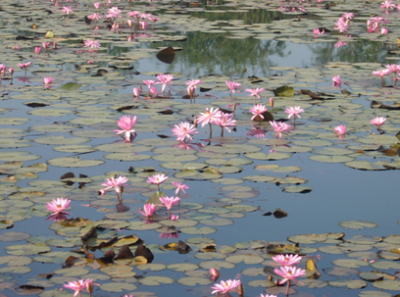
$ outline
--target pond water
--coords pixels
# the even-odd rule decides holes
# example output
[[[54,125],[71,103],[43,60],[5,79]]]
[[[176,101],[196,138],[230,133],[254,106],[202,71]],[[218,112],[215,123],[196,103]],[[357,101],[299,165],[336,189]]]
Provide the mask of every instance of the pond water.
[[[300,7],[298,1],[249,1],[242,5],[232,1],[116,1],[112,4],[102,3],[95,9],[91,0],[17,2],[5,0],[0,5],[2,20],[2,64],[16,68],[12,79],[6,73],[1,80],[0,130],[0,286],[3,296],[70,296],[71,291],[62,288],[66,282],[90,278],[99,284],[95,289],[95,296],[167,296],[171,295],[210,296],[213,283],[208,278],[208,268],[220,268],[221,279],[240,278],[244,286],[244,296],[258,296],[262,293],[285,295],[285,288],[273,284],[271,253],[297,253],[315,261],[321,274],[319,278],[300,278],[290,295],[393,296],[400,288],[398,277],[400,255],[399,214],[399,90],[387,76],[383,85],[371,72],[399,62],[398,11],[383,12],[377,3],[331,1],[317,4],[312,1],[301,1],[306,12],[288,12],[289,7]],[[193,120],[208,107],[231,109],[235,105],[236,128],[220,137],[220,127],[215,127],[210,140],[208,127],[199,126],[191,147],[183,150],[170,130],[178,123]],[[147,176],[162,172],[169,177],[160,189],[167,196],[175,195],[171,181],[182,181],[190,187],[170,213],[159,207],[156,217],[147,222],[139,212],[146,200],[159,203],[156,186],[146,183]],[[275,120],[287,121],[286,106],[301,106],[304,110],[291,132],[278,139],[267,121],[251,121],[250,107],[257,103],[267,104],[270,97],[274,97],[274,106],[267,106]],[[161,72],[175,75],[169,91],[161,96],[133,98],[131,88],[141,86],[146,94],[143,80],[154,79]],[[155,256],[150,265],[141,257],[119,260],[103,256],[109,249],[118,254],[122,245],[128,245],[134,254],[138,238],[122,238],[137,235]],[[125,176],[129,179],[122,196],[122,206],[111,191],[101,196],[97,194],[105,179],[115,175]],[[114,132],[121,115],[137,116],[136,137],[133,142],[124,142]],[[67,197],[72,203],[66,220],[51,221],[45,204],[57,197]],[[126,27],[126,13],[134,10],[155,14],[161,19],[143,29]],[[366,19],[380,14],[388,20],[389,34],[366,33]],[[355,12],[350,31],[343,34],[334,30],[334,23],[343,12]],[[105,16],[114,6],[122,10],[120,17],[90,22],[84,17],[95,12]],[[195,98],[187,99],[185,81],[201,79]],[[230,96],[225,80],[241,82],[241,91]],[[337,137],[332,128],[344,123],[349,130],[345,137]],[[368,122],[379,115],[388,119],[379,130]],[[247,88],[266,88],[260,99],[250,97]],[[102,47],[91,50],[83,46],[83,40],[97,40]],[[331,77],[339,74],[344,82],[340,88],[332,86]],[[313,37],[312,28],[326,28],[327,34]],[[49,88],[43,88],[43,77],[55,78]],[[168,47],[175,49],[160,60],[159,52]],[[33,62],[26,70],[17,68],[22,62]],[[181,216],[177,222],[167,219],[171,213]],[[44,46],[43,42],[51,42],[37,54],[33,47]],[[287,85],[285,95],[276,89]],[[337,48],[337,41],[344,41],[348,44]],[[162,246],[183,241],[167,249]],[[121,26],[110,31],[113,22]]]

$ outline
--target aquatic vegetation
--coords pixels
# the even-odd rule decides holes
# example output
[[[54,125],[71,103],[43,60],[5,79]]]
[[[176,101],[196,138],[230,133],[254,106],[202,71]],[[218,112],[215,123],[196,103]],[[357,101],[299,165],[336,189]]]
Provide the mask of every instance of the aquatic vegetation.
[[[236,279],[228,279],[227,281],[223,280],[216,284],[212,286],[212,294],[226,294],[230,292],[235,291],[240,287],[241,283],[241,281]]]
[[[56,198],[46,204],[46,206],[47,210],[51,212],[52,212],[53,215],[68,214],[66,211],[67,210],[70,208],[71,200],[66,198]]]

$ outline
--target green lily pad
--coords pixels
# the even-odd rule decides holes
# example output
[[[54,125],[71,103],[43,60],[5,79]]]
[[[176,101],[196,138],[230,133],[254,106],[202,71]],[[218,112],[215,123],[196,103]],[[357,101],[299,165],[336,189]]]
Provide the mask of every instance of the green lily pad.
[[[172,278],[163,276],[147,276],[147,277],[140,279],[140,283],[144,285],[151,286],[157,286],[167,284],[171,284],[175,281]]]
[[[78,157],[63,157],[59,158],[56,158],[49,160],[49,164],[53,166],[70,168],[81,167],[87,167],[96,166],[100,165],[104,163],[104,161],[98,160],[87,160],[81,159]]]

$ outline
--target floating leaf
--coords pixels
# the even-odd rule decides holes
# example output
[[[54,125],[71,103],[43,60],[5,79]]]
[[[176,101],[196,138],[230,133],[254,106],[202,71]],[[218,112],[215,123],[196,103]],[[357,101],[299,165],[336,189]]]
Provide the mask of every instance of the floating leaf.
[[[170,64],[172,63],[175,57],[175,51],[172,47],[168,47],[158,52],[156,56],[159,60],[165,63]]]
[[[355,229],[373,228],[377,227],[377,224],[371,222],[359,221],[344,221],[339,224],[344,228]]]
[[[295,93],[294,92],[294,88],[289,86],[284,85],[273,90],[275,96],[284,97],[293,97]]]
[[[96,166],[100,165],[104,163],[104,161],[98,160],[84,160],[77,157],[63,157],[59,158],[56,158],[49,160],[49,164],[53,166],[62,167],[72,168],[83,167],[87,167]]]

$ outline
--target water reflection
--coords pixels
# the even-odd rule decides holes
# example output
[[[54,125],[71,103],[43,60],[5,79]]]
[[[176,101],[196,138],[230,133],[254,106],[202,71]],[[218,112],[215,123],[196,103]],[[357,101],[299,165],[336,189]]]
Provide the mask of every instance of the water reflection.
[[[154,48],[165,46],[183,47],[183,51],[178,51],[176,60],[170,65],[164,67],[164,72],[181,72],[191,77],[214,74],[220,74],[232,77],[245,77],[251,75],[267,76],[271,74],[271,67],[276,66],[305,67],[321,67],[330,62],[344,62],[353,63],[360,62],[387,63],[385,59],[391,49],[390,45],[376,41],[361,40],[349,42],[347,46],[335,48],[335,42],[297,43],[280,40],[262,40],[252,37],[241,39],[231,39],[225,33],[188,32],[186,41],[172,43],[168,42],[157,42],[149,45]]]
[[[232,7],[225,7],[225,9],[230,9],[229,13],[224,13],[216,12],[212,10],[208,10],[199,12],[195,12],[191,13],[192,16],[201,18],[205,19],[209,21],[216,21],[220,20],[222,21],[237,20],[241,20],[244,24],[249,25],[257,23],[270,23],[276,20],[293,17],[294,16],[286,15],[277,11],[269,11],[261,9],[256,9],[244,11],[232,11]],[[220,7],[217,7],[218,11],[222,11]]]

